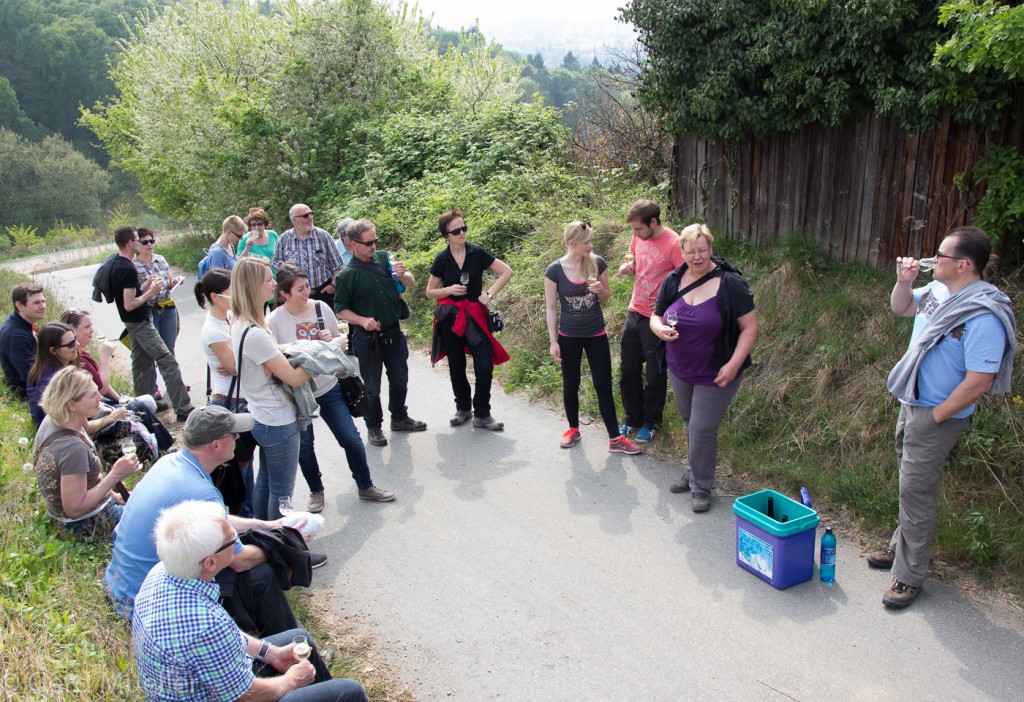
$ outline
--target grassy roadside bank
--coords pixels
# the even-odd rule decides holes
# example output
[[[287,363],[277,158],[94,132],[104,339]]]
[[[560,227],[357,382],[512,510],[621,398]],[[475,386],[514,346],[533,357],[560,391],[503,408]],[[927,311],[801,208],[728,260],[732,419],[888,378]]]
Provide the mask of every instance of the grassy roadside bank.
[[[12,397],[4,387],[0,389],[0,461],[0,512],[5,518],[0,530],[0,700],[142,700],[144,696],[137,678],[128,623],[113,612],[106,600],[103,576],[111,551],[109,539],[62,539],[46,514],[31,466],[31,449],[18,443],[21,436],[31,440],[35,433],[26,406]],[[318,612],[329,609],[318,604],[316,598],[330,596],[297,589],[288,592],[299,620],[310,629],[319,645],[334,652],[331,669],[334,676],[351,677],[362,681],[371,699],[378,702],[412,699],[385,676],[387,671],[367,656],[369,647],[348,625],[323,618]],[[25,277],[0,269],[0,287],[8,291]],[[47,296],[48,320],[56,319],[62,310],[59,301]],[[10,296],[0,299],[0,315],[6,317],[11,310]]]

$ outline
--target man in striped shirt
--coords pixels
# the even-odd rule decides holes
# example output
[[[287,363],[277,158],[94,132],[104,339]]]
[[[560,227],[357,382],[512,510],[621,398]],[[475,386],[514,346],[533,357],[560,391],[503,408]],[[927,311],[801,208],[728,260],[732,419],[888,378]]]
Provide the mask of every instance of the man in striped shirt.
[[[302,203],[297,203],[290,208],[289,217],[294,227],[286,230],[280,237],[272,262],[275,269],[285,262],[290,262],[307,271],[311,290],[310,298],[320,300],[333,307],[335,290],[334,281],[344,264],[333,239],[328,232],[315,226],[313,222],[313,212],[310,207]]]

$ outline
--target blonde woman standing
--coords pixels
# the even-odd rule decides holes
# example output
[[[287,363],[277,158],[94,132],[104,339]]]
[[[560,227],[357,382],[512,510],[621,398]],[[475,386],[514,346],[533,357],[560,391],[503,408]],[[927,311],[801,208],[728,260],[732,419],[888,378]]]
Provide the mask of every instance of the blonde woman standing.
[[[241,361],[237,369],[243,394],[248,402],[248,409],[254,420],[252,434],[259,446],[260,465],[253,491],[253,509],[256,519],[275,520],[281,517],[279,507],[281,497],[292,497],[299,454],[300,436],[295,407],[279,383],[275,383],[273,376],[292,387],[297,387],[310,378],[305,371],[291,366],[278,347],[264,318],[264,303],[273,297],[276,285],[268,263],[247,257],[240,260],[233,269],[230,290],[231,309],[234,317],[231,327],[233,356]]]
[[[563,383],[563,401],[570,428],[562,435],[562,448],[570,448],[582,438],[579,428],[579,393],[582,357],[586,353],[598,399],[599,409],[609,437],[608,451],[633,455],[641,453],[642,449],[624,436],[620,436],[612,388],[611,354],[601,304],[611,298],[605,260],[593,254],[593,233],[589,223],[574,220],[566,228],[562,236],[567,248],[566,255],[552,263],[545,272],[546,314],[551,356],[561,364]]]

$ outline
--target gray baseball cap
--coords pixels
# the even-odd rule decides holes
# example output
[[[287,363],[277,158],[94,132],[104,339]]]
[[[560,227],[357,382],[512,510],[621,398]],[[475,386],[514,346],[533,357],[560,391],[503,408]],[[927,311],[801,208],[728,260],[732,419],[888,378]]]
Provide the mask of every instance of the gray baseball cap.
[[[254,421],[249,413],[236,414],[224,407],[212,405],[197,408],[190,413],[183,428],[183,436],[186,445],[195,447],[204,446],[231,433],[239,433],[251,431]]]

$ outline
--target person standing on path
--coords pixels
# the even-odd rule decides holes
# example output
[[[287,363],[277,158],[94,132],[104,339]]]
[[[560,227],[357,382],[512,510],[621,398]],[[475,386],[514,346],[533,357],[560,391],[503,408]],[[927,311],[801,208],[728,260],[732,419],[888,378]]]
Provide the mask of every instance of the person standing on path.
[[[179,324],[178,313],[174,302],[170,296],[172,290],[183,282],[183,277],[172,277],[167,261],[163,256],[156,254],[154,249],[156,241],[155,233],[147,228],[139,227],[138,231],[139,241],[139,251],[133,260],[141,281],[157,275],[163,280],[163,289],[147,303],[149,307],[153,324],[170,352],[174,354]],[[145,392],[153,395],[155,400],[161,400],[161,395],[158,388],[155,386]],[[157,370],[154,365],[154,379]]]
[[[899,316],[915,318],[909,348],[888,376],[887,387],[901,402],[896,431],[896,449],[900,462],[899,521],[887,548],[867,556],[869,567],[892,570],[893,583],[883,596],[883,606],[899,610],[910,605],[920,592],[928,570],[936,516],[937,489],[945,461],[961,433],[969,427],[976,402],[983,395],[1009,392],[1012,373],[1012,360],[1016,349],[1015,320],[1008,296],[981,279],[992,249],[985,231],[975,227],[957,227],[941,241],[934,260],[933,281],[921,288],[912,288],[922,262],[909,257],[897,258],[897,280],[890,296],[890,308]]]
[[[661,284],[666,275],[684,263],[678,235],[661,224],[659,205],[647,199],[633,202],[625,217],[633,233],[626,262],[617,269],[620,275],[634,276],[634,288],[620,342],[620,390],[625,416],[620,432],[624,437],[637,428],[636,441],[641,444],[652,440],[662,421],[667,392],[667,373],[659,359],[659,340],[650,327],[650,319]]]
[[[560,363],[563,382],[563,401],[569,428],[562,436],[561,448],[570,448],[582,438],[579,428],[579,392],[583,354],[586,353],[602,418],[608,431],[610,452],[638,454],[644,450],[624,436],[620,436],[614,399],[610,347],[600,304],[611,297],[605,260],[593,254],[593,233],[589,223],[574,221],[566,227],[563,238],[567,248],[567,254],[549,265],[545,273],[546,315],[551,357]]]
[[[474,427],[502,432],[504,425],[492,418],[490,402],[493,368],[509,359],[508,353],[492,335],[488,325],[488,306],[513,275],[511,267],[481,247],[466,241],[468,229],[462,211],[454,208],[439,217],[438,228],[448,246],[436,256],[431,267],[425,296],[435,301],[431,364],[447,356],[451,383],[455,397],[456,411],[449,424],[457,427],[472,418]],[[475,393],[471,388],[466,373],[466,354],[472,354],[475,380]],[[484,291],[483,274],[486,269],[493,271],[499,277]]]
[[[178,363],[153,325],[149,301],[159,295],[164,286],[163,279],[155,275],[141,281],[133,261],[140,249],[139,238],[135,227],[123,226],[115,231],[115,242],[120,254],[115,258],[111,273],[111,287],[118,312],[130,335],[133,384],[136,395],[150,393],[156,386],[155,363],[164,379],[177,420],[183,422],[194,408],[182,379]]]
[[[289,217],[294,227],[281,234],[271,262],[274,268],[279,268],[284,262],[289,262],[307,271],[312,291],[311,298],[322,301],[329,307],[333,306],[335,293],[335,278],[344,266],[336,245],[328,232],[313,225],[314,214],[311,208],[302,203],[297,203],[289,209]]]
[[[364,417],[370,444],[383,447],[388,443],[382,429],[383,411],[380,397],[382,373],[386,368],[389,384],[389,408],[392,431],[417,432],[426,430],[426,423],[409,418],[406,402],[408,387],[408,345],[400,324],[402,305],[396,285],[396,279],[409,291],[415,284],[414,278],[401,261],[389,263],[387,251],[376,251],[377,237],[374,224],[365,218],[350,224],[345,232],[354,246],[352,259],[337,278],[337,289],[334,306],[338,318],[349,322],[352,326],[350,337],[368,397],[370,406]]]
[[[13,310],[0,327],[0,361],[7,385],[17,397],[23,400],[27,399],[26,390],[29,370],[35,361],[36,353],[36,326],[45,317],[46,304],[42,286],[29,283],[16,285],[12,292]]]

